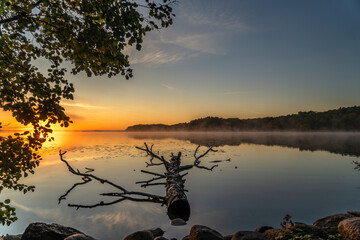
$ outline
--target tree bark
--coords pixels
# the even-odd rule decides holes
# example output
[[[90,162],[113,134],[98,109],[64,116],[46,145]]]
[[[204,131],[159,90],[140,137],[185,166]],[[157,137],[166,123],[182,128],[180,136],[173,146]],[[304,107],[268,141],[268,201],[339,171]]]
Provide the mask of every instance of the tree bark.
[[[185,181],[180,173],[181,169],[180,165],[181,165],[181,152],[176,156],[172,156],[172,157],[169,163],[166,175],[166,196],[165,198],[167,206],[167,214],[170,219],[171,220],[179,218],[185,221],[188,221],[190,216],[190,206],[188,202],[187,197],[185,193],[184,184]]]

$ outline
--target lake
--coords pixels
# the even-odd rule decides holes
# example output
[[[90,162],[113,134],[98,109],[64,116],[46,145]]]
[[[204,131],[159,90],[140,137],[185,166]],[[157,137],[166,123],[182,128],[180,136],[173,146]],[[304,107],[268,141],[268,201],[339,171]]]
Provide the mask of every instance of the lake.
[[[224,235],[231,234],[239,230],[251,230],[263,225],[278,227],[284,216],[289,213],[294,220],[311,224],[318,218],[337,213],[360,209],[360,172],[354,169],[353,161],[360,161],[360,133],[299,133],[293,132],[279,133],[147,133],[103,132],[54,132],[55,142],[46,143],[41,151],[43,159],[34,174],[25,179],[24,183],[36,185],[36,192],[24,194],[12,191],[2,191],[2,199],[10,198],[17,211],[18,221],[7,227],[1,227],[0,234],[15,234],[22,233],[30,222],[40,221],[50,223],[54,222],[75,228],[100,240],[111,240],[120,239],[132,232],[148,228],[159,227],[166,231],[165,237],[175,237],[179,239],[188,234],[192,225],[199,224],[214,228]],[[81,182],[81,178],[70,173],[64,163],[59,160],[59,150],[67,151],[65,158],[74,168],[84,171],[85,167],[95,169],[93,174],[109,180],[130,190],[139,191],[165,196],[165,186],[152,186],[142,188],[134,182],[152,179],[153,176],[141,172],[141,169],[159,173],[165,172],[163,166],[145,167],[150,158],[134,146],[144,146],[144,142],[154,145],[153,150],[168,159],[171,154],[181,151],[183,164],[192,164],[194,160],[193,154],[198,145],[203,145],[199,150],[200,154],[207,150],[207,146],[215,146],[218,152],[212,152],[202,159],[201,164],[209,167],[214,165],[209,161],[231,159],[231,161],[219,162],[217,167],[212,171],[196,168],[190,169],[186,179],[185,186],[191,209],[191,216],[186,226],[172,226],[166,214],[166,207],[156,203],[144,203],[125,201],[113,205],[94,208],[77,210],[66,205],[70,203],[83,204],[95,204],[101,201],[113,201],[115,197],[101,197],[100,193],[116,192],[117,190],[103,184],[93,182],[79,186],[68,195],[67,199],[58,204],[58,198],[66,192],[74,183]]]

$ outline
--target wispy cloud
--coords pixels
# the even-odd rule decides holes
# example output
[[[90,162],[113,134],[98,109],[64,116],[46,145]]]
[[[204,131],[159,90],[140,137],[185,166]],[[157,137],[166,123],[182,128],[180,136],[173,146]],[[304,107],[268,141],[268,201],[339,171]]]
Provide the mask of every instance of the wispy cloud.
[[[242,22],[236,14],[232,13],[230,9],[225,10],[212,7],[205,8],[197,3],[188,2],[184,5],[192,5],[180,7],[176,20],[178,24],[158,32],[153,32],[146,36],[142,49],[140,52],[129,46],[125,49],[124,53],[130,55],[130,64],[145,64],[149,66],[157,66],[165,64],[175,64],[197,56],[204,53],[208,54],[221,55],[226,53],[227,47],[224,41],[229,35],[237,32],[249,30],[249,27]]]
[[[161,85],[170,90],[174,90],[176,88],[171,86],[164,84]]]
[[[217,40],[218,36],[216,33],[202,33],[198,34],[194,33],[195,34],[178,35],[166,36],[162,36],[161,40],[162,40],[163,43],[176,45],[189,50],[212,54],[224,54],[224,50],[222,48],[221,44],[219,44]]]
[[[103,109],[106,107],[100,106],[91,105],[82,103],[76,103],[64,102],[62,103],[61,104],[61,105],[71,107],[77,107],[81,108],[94,109]]]
[[[144,63],[160,65],[158,64],[167,64],[176,63],[182,60],[188,56],[189,56],[189,54],[182,52],[177,52],[173,53],[162,50],[147,51],[145,50],[143,55],[132,57],[130,61],[132,65],[133,64]]]
[[[216,14],[191,14],[187,13],[185,16],[188,23],[195,26],[210,26],[214,29],[216,29],[222,31],[226,30],[237,31],[245,31],[250,29],[250,27],[246,25],[238,19],[238,17],[233,15],[229,15],[223,12],[224,13]]]

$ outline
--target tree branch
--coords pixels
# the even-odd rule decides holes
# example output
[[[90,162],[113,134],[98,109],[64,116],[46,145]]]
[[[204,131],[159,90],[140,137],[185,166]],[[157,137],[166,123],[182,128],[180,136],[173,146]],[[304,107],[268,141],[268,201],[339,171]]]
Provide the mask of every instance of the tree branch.
[[[0,20],[0,24],[8,23],[13,21],[17,20],[22,17],[26,17],[26,16],[30,11],[42,3],[40,2],[43,2],[43,0],[40,0],[38,1],[31,6],[31,8],[27,11],[29,12],[24,12],[24,11],[19,14],[9,18]]]
[[[65,194],[59,197],[59,203],[66,198],[69,193],[78,186],[91,182],[93,179],[103,184],[107,184],[121,191],[120,192],[112,193],[104,193],[99,195],[106,196],[110,196],[119,197],[119,199],[110,202],[106,202],[102,201],[98,203],[91,205],[72,204],[68,204],[69,207],[76,207],[77,209],[82,208],[93,208],[99,206],[104,206],[114,204],[120,202],[124,200],[128,200],[140,202],[151,202],[165,204],[165,199],[164,197],[146,193],[142,192],[133,191],[129,191],[122,187],[107,180],[88,173],[95,170],[90,168],[84,168],[88,170],[84,173],[80,172],[78,169],[76,170],[63,158],[67,151],[63,152],[59,151],[60,158],[67,166],[69,171],[73,174],[82,177],[83,182],[74,184]],[[162,178],[166,177],[163,175],[145,171],[145,172],[150,174],[157,175]]]
[[[163,156],[161,156],[161,157],[155,154],[152,150],[153,145],[149,148],[147,144],[145,143],[144,142],[145,148],[138,147],[136,146],[137,149],[144,151],[151,157],[150,162],[152,164],[147,164],[150,165],[162,165],[160,164],[155,163],[155,164],[152,161],[154,158],[160,160],[162,164],[163,164],[164,164],[166,169],[168,169],[169,163],[165,160]]]
[[[213,166],[209,168],[204,166],[201,166],[199,165],[201,161],[199,159],[207,155],[210,151],[213,152],[217,152],[217,150],[215,150],[211,147],[201,155],[200,156],[196,156],[197,153],[200,147],[200,145],[198,145],[194,153],[195,160],[193,165],[198,168],[204,169],[212,171],[214,168],[218,166],[219,165],[213,165]]]

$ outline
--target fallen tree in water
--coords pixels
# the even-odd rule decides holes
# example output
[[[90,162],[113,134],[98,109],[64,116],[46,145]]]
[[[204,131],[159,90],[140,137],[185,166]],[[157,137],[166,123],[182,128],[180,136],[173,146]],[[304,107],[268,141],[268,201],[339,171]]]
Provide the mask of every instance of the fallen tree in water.
[[[202,154],[198,155],[198,153],[200,146],[197,147],[194,153],[194,160],[193,164],[185,165],[181,165],[181,151],[177,155],[171,154],[170,160],[166,160],[163,156],[160,156],[153,151],[153,145],[149,147],[145,142],[143,147],[135,147],[138,149],[145,152],[150,158],[150,162],[146,162],[147,167],[163,165],[165,169],[164,173],[159,173],[143,170],[141,172],[155,176],[152,179],[136,182],[136,184],[141,184],[141,187],[145,187],[157,185],[165,185],[166,189],[166,193],[165,197],[138,191],[130,191],[121,186],[110,181],[99,177],[93,174],[94,169],[86,168],[86,172],[82,172],[73,168],[64,158],[65,152],[59,152],[60,158],[67,166],[69,171],[73,174],[82,177],[82,182],[76,183],[63,195],[59,197],[59,203],[67,197],[69,193],[77,187],[77,186],[87,184],[93,180],[111,186],[117,190],[117,192],[103,193],[101,195],[106,196],[119,197],[114,201],[106,202],[102,201],[92,205],[72,204],[68,204],[69,207],[82,208],[92,208],[102,206],[111,205],[125,200],[129,200],[139,202],[150,202],[159,203],[167,206],[167,214],[174,225],[178,224],[183,225],[189,220],[190,214],[190,207],[185,192],[188,192],[184,187],[185,180],[184,178],[189,172],[182,173],[185,171],[194,168],[194,167],[211,171],[218,166],[217,164],[209,167],[200,164],[202,158],[206,156],[209,152],[218,152],[211,147],[210,147]],[[217,160],[214,162],[230,161],[230,159],[225,160]],[[160,180],[165,180],[165,182],[157,182]]]

